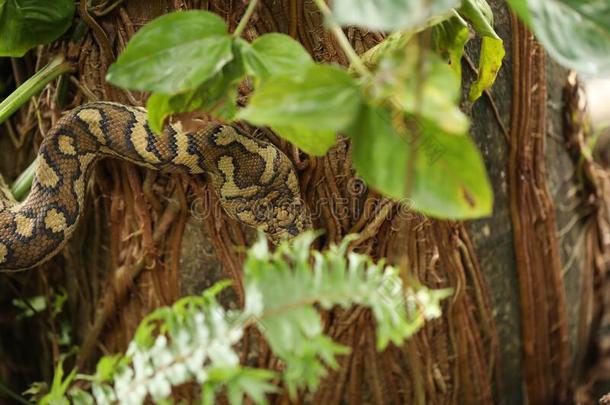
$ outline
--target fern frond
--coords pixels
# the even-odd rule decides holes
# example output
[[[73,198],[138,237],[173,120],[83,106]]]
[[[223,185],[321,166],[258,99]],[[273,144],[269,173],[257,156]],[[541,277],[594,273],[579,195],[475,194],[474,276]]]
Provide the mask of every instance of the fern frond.
[[[244,266],[245,308],[241,311],[228,311],[220,305],[215,296],[229,284],[219,283],[199,296],[183,298],[171,307],[161,308],[151,313],[142,321],[125,355],[108,356],[100,360],[95,375],[76,377],[91,382],[91,393],[75,388],[70,391],[71,399],[84,403],[100,403],[142,404],[148,397],[159,403],[169,403],[173,387],[192,382],[198,383],[202,389],[201,403],[213,403],[217,392],[224,389],[231,404],[240,404],[246,395],[256,403],[264,403],[267,395],[277,389],[270,381],[278,376],[271,371],[241,366],[235,347],[240,340],[246,327],[255,325],[267,339],[272,350],[285,364],[281,377],[292,395],[304,387],[314,391],[329,368],[337,368],[336,356],[347,353],[349,349],[338,344],[324,334],[319,308],[328,309],[338,306],[348,308],[353,305],[360,305],[371,309],[377,323],[377,345],[380,350],[392,342],[398,345],[418,330],[426,319],[440,315],[440,300],[450,295],[447,290],[431,291],[422,286],[405,288],[396,269],[381,262],[375,264],[369,257],[347,251],[351,237],[324,252],[311,251],[311,245],[317,234],[308,231],[291,242],[284,242],[272,253],[263,236],[249,249]]]
[[[420,286],[416,294],[412,288],[405,290],[396,268],[384,265],[383,261],[375,263],[367,256],[346,251],[353,236],[346,237],[339,246],[334,246],[323,253],[309,250],[316,234],[307,232],[288,244],[283,244],[274,252],[270,252],[266,240],[261,238],[250,250],[245,263],[246,309],[252,311],[252,315],[257,317],[257,325],[268,341],[274,353],[285,362],[284,380],[291,393],[304,386],[314,390],[326,372],[326,366],[337,367],[335,356],[346,353],[348,349],[335,343],[323,334],[321,317],[313,304],[329,309],[337,305],[346,308],[357,304],[371,309],[377,324],[377,348],[382,351],[390,341],[398,345],[422,327],[425,316],[421,308],[427,308],[427,314],[440,314],[439,301],[449,295],[447,290],[431,291]],[[418,302],[422,298],[426,300],[426,306],[407,305],[407,302]]]

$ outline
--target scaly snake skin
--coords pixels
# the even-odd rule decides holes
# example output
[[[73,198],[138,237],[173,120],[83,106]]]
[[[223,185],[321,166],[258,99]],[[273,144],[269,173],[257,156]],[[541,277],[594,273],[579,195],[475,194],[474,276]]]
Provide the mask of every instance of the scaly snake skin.
[[[93,166],[101,157],[112,157],[132,162],[145,167],[167,172],[208,175],[226,213],[240,222],[264,231],[274,242],[291,237],[310,227],[309,213],[302,201],[297,177],[291,161],[272,144],[252,138],[231,125],[211,124],[203,130],[190,133],[182,131],[179,124],[168,124],[161,135],[154,134],[148,126],[146,109],[107,102],[96,102],[79,107],[66,114],[48,134],[41,145],[38,156],[38,164],[30,194],[24,202],[16,203],[8,194],[0,192],[0,270],[18,270],[35,266],[54,256],[71,236],[83,211],[86,185]]]

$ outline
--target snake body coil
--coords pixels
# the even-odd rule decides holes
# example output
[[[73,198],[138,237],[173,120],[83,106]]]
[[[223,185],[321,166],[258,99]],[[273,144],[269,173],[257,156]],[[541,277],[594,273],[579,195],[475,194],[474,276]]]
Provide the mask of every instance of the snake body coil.
[[[262,230],[274,241],[295,235],[310,226],[309,214],[300,197],[298,181],[291,161],[274,145],[252,138],[231,125],[211,125],[197,132],[183,132],[180,125],[167,125],[162,135],[155,135],[148,126],[146,109],[107,102],[96,102],[79,107],[66,114],[50,132],[41,145],[38,156],[38,165],[30,194],[24,202],[17,203],[0,193],[0,269],[15,270],[32,267],[45,261],[57,253],[73,233],[83,209],[86,185],[93,165],[102,157],[116,157],[148,168],[171,172],[208,175],[224,209],[230,216],[248,225]]]

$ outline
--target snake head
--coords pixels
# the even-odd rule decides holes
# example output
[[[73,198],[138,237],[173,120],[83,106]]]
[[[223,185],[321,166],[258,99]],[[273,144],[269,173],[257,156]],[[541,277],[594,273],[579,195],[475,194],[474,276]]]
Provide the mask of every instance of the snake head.
[[[311,217],[308,209],[302,200],[296,200],[285,204],[281,204],[272,210],[272,214],[274,219],[273,229],[268,229],[267,233],[271,241],[276,245],[283,240],[289,240],[295,237],[304,231],[312,228]]]

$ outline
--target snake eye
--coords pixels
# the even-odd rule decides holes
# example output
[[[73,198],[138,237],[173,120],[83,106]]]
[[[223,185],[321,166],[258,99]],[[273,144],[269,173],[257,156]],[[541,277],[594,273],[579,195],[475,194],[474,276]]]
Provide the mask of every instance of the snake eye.
[[[291,236],[295,237],[298,236],[299,232],[299,230],[295,224],[293,222],[288,228],[288,232],[289,232]]]
[[[254,216],[258,222],[264,223],[268,221],[271,213],[269,211],[270,207],[269,206],[266,202],[260,202],[256,204],[257,205],[253,208]]]

